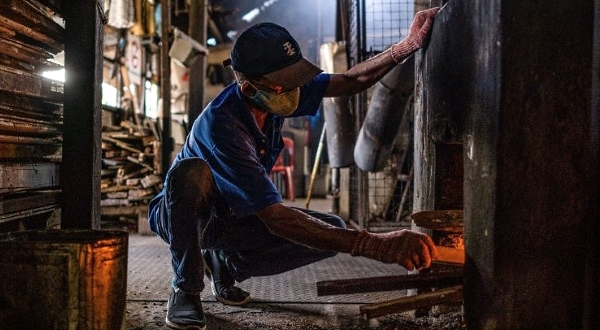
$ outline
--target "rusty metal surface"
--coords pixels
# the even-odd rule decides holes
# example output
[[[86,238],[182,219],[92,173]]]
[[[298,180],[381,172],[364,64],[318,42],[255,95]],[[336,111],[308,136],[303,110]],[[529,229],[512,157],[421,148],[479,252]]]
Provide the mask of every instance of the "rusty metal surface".
[[[448,232],[462,233],[464,225],[463,214],[463,210],[435,210],[431,211],[423,211],[415,213],[411,215],[416,225],[420,227],[439,231]]]
[[[3,329],[121,329],[125,322],[128,236],[126,232],[114,231],[67,230],[55,230],[51,231],[27,231],[0,235],[0,300],[9,304],[0,309],[0,323]]]

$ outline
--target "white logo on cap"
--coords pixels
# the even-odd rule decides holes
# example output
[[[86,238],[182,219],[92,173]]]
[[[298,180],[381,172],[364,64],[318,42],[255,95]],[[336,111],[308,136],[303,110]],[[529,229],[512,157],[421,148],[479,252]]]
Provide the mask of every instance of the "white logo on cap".
[[[290,42],[287,42],[283,44],[285,50],[288,56],[291,56],[295,54],[296,52],[294,48]]]

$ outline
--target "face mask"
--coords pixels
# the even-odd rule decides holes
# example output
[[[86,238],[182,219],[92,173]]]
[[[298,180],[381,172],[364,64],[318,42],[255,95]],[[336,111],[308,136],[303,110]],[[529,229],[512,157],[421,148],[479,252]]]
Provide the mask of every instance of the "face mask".
[[[283,116],[287,116],[293,113],[297,109],[299,102],[299,97],[300,89],[299,87],[288,92],[282,93],[273,93],[260,90],[253,86],[257,92],[249,99],[261,108],[273,114]]]

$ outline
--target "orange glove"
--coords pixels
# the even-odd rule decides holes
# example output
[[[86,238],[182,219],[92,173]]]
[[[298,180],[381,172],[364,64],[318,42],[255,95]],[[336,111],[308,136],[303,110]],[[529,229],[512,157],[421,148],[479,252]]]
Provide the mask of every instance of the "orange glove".
[[[415,16],[411,25],[408,36],[403,40],[391,46],[391,55],[396,63],[400,63],[411,54],[422,47],[430,32],[433,22],[433,18],[441,8],[435,7],[418,12]]]
[[[380,261],[386,263],[397,263],[408,270],[421,269],[430,267],[432,259],[437,258],[437,252],[434,244],[431,238],[426,234],[408,230],[403,230],[386,233],[370,233],[365,230],[361,230],[355,238],[353,242],[351,254],[354,256],[362,256]]]

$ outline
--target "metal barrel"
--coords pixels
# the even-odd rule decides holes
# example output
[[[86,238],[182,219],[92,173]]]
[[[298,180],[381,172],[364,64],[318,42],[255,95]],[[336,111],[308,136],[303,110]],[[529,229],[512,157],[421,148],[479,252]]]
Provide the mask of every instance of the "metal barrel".
[[[123,231],[89,230],[72,230],[33,230],[0,234],[0,328],[7,329],[125,329],[127,277],[128,233]]]

